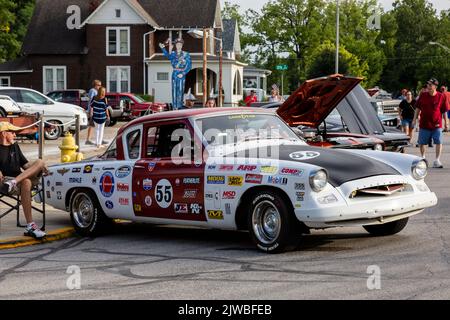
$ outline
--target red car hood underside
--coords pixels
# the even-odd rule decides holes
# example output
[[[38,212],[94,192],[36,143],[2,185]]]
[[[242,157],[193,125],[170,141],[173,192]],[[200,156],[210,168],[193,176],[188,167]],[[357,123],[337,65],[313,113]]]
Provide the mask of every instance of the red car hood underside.
[[[346,95],[352,91],[363,79],[354,77],[347,77],[338,74],[326,77],[309,80],[302,84],[299,89],[288,98],[277,111],[278,115],[284,119],[290,126],[294,126],[303,125],[311,127],[318,127],[338,104],[344,99]]]

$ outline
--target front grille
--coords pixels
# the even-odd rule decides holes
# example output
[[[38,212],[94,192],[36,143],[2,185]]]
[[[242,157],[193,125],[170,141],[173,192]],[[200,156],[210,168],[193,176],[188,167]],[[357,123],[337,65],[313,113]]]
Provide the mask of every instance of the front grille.
[[[388,184],[390,185],[374,186],[369,187],[365,188],[354,190],[350,195],[350,199],[361,198],[381,197],[385,197],[396,196],[406,192],[409,192],[413,190],[411,186],[406,184]]]

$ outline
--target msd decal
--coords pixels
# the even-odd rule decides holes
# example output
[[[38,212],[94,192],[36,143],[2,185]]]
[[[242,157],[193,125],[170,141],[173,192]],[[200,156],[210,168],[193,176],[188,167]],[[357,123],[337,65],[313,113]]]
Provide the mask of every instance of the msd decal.
[[[245,180],[246,183],[259,184],[263,183],[262,182],[263,176],[258,174],[247,174]]]
[[[100,190],[103,196],[107,198],[111,197],[113,195],[114,191],[115,184],[114,181],[114,177],[112,173],[110,172],[105,172],[102,176],[100,180]]]
[[[288,181],[288,179],[283,177],[268,176],[268,183],[273,184],[283,185],[287,185]]]
[[[282,168],[280,172],[281,175],[286,175],[301,176],[303,174],[303,170],[298,169],[286,168]]]
[[[237,171],[248,171],[252,172],[256,170],[257,168],[257,166],[255,165],[240,165],[237,169]]]
[[[227,200],[232,200],[236,198],[236,191],[224,191],[222,197],[222,199]]]

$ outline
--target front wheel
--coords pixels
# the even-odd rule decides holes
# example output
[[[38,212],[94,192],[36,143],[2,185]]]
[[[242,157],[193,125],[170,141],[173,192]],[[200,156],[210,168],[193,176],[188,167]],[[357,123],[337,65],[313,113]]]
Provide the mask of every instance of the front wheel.
[[[252,239],[260,250],[269,253],[279,253],[295,249],[300,241],[301,234],[298,228],[299,224],[292,209],[278,193],[271,191],[257,192],[249,204],[248,210],[248,223],[249,229]]]
[[[94,193],[87,190],[74,191],[70,201],[70,215],[72,223],[77,233],[83,236],[95,236],[106,230],[111,224],[112,220],[105,215]]]
[[[374,225],[364,226],[364,229],[371,234],[375,236],[387,236],[396,234],[402,231],[406,226],[408,222],[409,218],[405,218],[403,219],[384,224],[378,225]]]
[[[63,128],[61,127],[59,122],[52,120],[51,120],[47,122],[52,124],[52,127],[48,129],[45,129],[45,131],[44,136],[46,140],[56,140],[61,136],[63,132]]]

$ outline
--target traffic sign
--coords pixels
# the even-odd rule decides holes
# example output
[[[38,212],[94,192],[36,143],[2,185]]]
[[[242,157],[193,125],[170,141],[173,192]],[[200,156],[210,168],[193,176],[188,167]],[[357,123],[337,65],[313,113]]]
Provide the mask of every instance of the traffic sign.
[[[283,71],[288,70],[288,65],[277,65],[276,68],[276,70]]]

